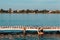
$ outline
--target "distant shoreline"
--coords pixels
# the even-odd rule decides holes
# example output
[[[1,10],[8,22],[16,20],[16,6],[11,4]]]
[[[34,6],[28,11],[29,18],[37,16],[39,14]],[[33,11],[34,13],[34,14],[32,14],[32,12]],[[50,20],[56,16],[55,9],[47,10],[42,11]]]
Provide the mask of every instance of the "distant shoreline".
[[[0,13],[21,13],[23,14],[27,13],[25,14],[33,13],[38,14],[36,13],[40,13],[47,14],[45,13],[52,14],[60,14],[60,10],[45,10],[47,9],[43,10],[28,10],[30,9],[24,10],[12,10],[10,7],[9,10],[0,9]]]

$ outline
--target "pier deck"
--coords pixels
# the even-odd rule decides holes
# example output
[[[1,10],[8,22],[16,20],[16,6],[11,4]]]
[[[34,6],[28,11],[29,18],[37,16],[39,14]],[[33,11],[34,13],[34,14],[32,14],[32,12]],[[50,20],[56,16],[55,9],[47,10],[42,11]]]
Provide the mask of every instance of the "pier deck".
[[[51,27],[53,26],[47,26],[43,27],[41,26],[37,27],[31,26],[0,26],[0,30],[24,30],[24,28],[27,30],[33,30],[38,31],[38,29],[40,30],[44,29],[42,30],[60,30],[60,27],[55,26]]]

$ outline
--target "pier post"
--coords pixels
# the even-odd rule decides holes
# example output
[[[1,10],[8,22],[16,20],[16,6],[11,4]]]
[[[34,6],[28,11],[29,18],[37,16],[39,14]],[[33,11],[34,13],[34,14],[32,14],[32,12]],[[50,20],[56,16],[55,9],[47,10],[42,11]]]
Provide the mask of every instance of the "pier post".
[[[23,27],[23,34],[25,37],[26,33],[26,27]]]
[[[43,32],[43,28],[38,28],[38,36],[45,34]]]

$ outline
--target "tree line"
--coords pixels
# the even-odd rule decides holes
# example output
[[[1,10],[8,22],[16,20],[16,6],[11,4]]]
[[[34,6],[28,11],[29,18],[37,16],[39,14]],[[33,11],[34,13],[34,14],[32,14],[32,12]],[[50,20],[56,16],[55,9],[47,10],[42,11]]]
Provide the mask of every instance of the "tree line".
[[[35,10],[28,10],[30,9],[23,10],[25,9],[21,10],[12,10],[10,7],[9,10],[0,9],[0,13],[60,13],[60,10],[45,10],[47,9],[41,10],[37,10],[39,9]]]

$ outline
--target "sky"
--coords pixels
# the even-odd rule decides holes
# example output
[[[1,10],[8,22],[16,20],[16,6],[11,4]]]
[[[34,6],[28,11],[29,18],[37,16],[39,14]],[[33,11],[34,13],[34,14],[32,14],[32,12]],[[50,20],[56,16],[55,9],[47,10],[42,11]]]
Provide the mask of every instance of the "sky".
[[[55,10],[60,10],[60,0],[0,0],[0,9],[3,8],[3,9],[7,9],[12,8],[13,10],[18,9],[38,9],[42,10],[42,9]]]

